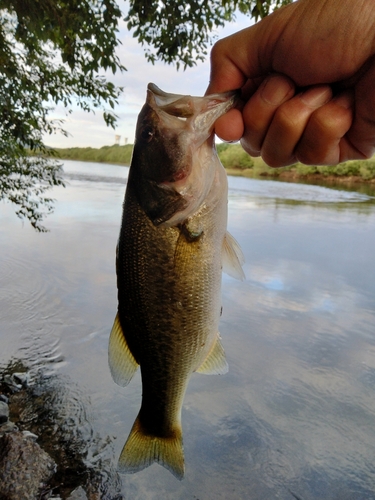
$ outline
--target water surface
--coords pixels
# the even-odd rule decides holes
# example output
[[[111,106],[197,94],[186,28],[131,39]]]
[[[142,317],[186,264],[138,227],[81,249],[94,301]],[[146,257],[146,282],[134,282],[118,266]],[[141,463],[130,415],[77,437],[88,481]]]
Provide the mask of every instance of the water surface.
[[[265,500],[375,500],[375,201],[371,195],[316,186],[237,178],[229,178],[229,229],[244,249],[246,281],[242,282],[223,276],[223,313],[220,329],[230,369],[226,376],[192,375],[182,413],[186,469],[182,483],[157,464],[134,475],[122,475],[120,488],[125,499]],[[70,421],[70,430],[79,429],[81,441],[85,441],[84,460],[115,479],[114,466],[139,408],[141,393],[139,373],[126,389],[114,385],[107,364],[107,341],[116,311],[115,251],[128,168],[75,162],[64,162],[66,188],[54,188],[55,213],[45,221],[50,233],[39,234],[15,217],[10,205],[0,204],[0,369],[21,363],[33,376],[45,379],[46,391],[55,391],[58,426]]]

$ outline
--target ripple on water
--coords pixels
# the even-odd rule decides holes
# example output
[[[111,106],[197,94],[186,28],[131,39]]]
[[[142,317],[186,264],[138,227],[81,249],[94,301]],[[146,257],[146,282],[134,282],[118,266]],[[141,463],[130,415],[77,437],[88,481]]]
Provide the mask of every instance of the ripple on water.
[[[62,310],[61,301],[51,288],[51,281],[43,275],[43,269],[36,263],[31,264],[24,258],[3,255],[0,259],[0,301],[2,305],[0,316],[4,335],[7,340],[2,347],[0,363],[11,358],[19,358],[27,360],[28,367],[38,369],[40,365],[50,365],[65,362],[60,348],[60,341],[58,333],[62,323],[60,319]],[[20,283],[19,287],[13,284]]]

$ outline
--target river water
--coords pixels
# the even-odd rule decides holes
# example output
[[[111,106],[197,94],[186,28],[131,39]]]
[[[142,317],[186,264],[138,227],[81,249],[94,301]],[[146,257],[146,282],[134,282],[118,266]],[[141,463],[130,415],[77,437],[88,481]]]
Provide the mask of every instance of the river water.
[[[128,500],[233,500],[375,500],[375,199],[369,195],[317,186],[229,177],[229,230],[241,244],[245,257],[246,281],[240,282],[223,275],[223,312],[220,330],[230,369],[226,376],[192,375],[182,413],[186,469],[185,478],[181,482],[157,464],[134,475],[116,475],[115,464],[140,406],[141,389],[139,373],[125,389],[117,386],[111,378],[107,364],[108,337],[116,311],[115,251],[128,168],[68,161],[64,164],[66,188],[56,187],[51,195],[56,198],[55,211],[46,221],[49,232],[41,235],[15,217],[10,205],[0,204],[0,370],[28,370],[32,382],[39,379],[39,391],[53,394],[55,423],[81,443],[79,452],[87,466],[101,470],[109,484],[106,498],[115,498],[119,491]]]

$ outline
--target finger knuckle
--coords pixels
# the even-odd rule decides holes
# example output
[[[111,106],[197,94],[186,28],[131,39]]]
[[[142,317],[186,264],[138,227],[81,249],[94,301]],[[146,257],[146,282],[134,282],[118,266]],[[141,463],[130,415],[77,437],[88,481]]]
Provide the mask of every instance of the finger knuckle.
[[[324,160],[322,156],[318,154],[317,153],[316,151],[308,150],[305,150],[301,151],[297,151],[296,154],[297,160],[301,163],[307,165],[317,165],[324,164]]]
[[[296,157],[299,162],[308,165],[329,165],[337,163],[339,161],[336,152],[336,146],[320,149],[316,146],[315,148],[306,146],[302,148],[297,148],[296,153]],[[332,159],[334,155],[335,159]]]
[[[285,157],[279,154],[274,154],[274,152],[263,149],[262,148],[261,154],[263,161],[270,167],[274,168],[286,166],[292,164],[294,161],[294,159],[290,157]]]
[[[327,107],[327,110],[324,107],[317,110],[310,118],[309,125],[326,136],[334,138],[341,137],[350,127],[352,120],[351,112],[341,107],[337,107],[333,110]]]
[[[294,112],[293,107],[285,103],[285,105],[279,107],[275,114],[273,121],[278,124],[280,128],[286,131],[290,130],[294,130],[300,126],[300,117],[298,113]]]
[[[211,61],[220,60],[224,51],[226,46],[225,45],[223,42],[223,39],[219,39],[221,40],[216,41],[214,45],[212,46],[210,54]]]

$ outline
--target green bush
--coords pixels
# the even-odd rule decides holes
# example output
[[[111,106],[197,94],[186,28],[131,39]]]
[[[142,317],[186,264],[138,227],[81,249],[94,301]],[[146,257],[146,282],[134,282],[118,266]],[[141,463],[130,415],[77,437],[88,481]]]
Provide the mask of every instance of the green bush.
[[[315,166],[310,165],[306,165],[299,163],[295,165],[294,166],[294,167],[297,173],[303,176],[306,175],[313,174],[317,173],[317,167]]]
[[[220,154],[224,152],[231,145],[228,143],[220,143],[216,144],[216,149],[218,153],[219,157],[220,155]]]
[[[242,169],[249,169],[254,166],[254,162],[252,158],[242,149],[241,145],[237,144],[234,145],[226,144],[218,148],[219,157],[222,163],[225,168]]]
[[[360,166],[359,170],[361,177],[365,180],[370,180],[375,178],[375,161],[369,161],[363,162]]]
[[[366,179],[372,179],[372,172],[375,174],[372,169],[374,162],[368,161],[361,161],[357,160],[355,161],[350,161],[331,166],[320,166],[316,167],[318,172],[326,176],[332,175],[340,177],[345,176],[345,177],[352,176],[360,176]]]
[[[75,148],[61,149],[57,150],[60,158],[67,159],[96,162],[121,164],[126,165],[130,164],[133,147],[132,143],[124,146],[117,145],[109,146],[104,146],[99,149],[89,147],[87,148]]]
[[[315,168],[317,168],[317,172],[325,176],[335,175],[334,174],[334,166],[322,166],[320,165]]]
[[[343,163],[342,163],[335,166],[335,175],[342,176],[358,176],[360,173],[360,166],[359,162],[355,161],[351,161]]]

